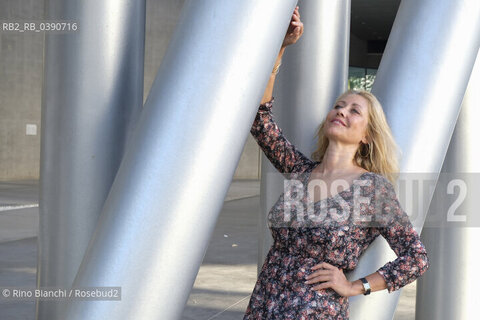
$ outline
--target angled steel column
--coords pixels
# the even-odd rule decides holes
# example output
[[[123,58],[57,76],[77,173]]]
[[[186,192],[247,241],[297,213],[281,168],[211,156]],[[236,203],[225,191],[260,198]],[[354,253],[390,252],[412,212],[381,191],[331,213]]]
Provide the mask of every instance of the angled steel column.
[[[477,122],[480,117],[479,103],[480,99],[480,53],[478,53],[476,62],[456,125],[442,169],[442,188],[437,188],[435,192],[422,236],[426,246],[433,249],[430,255],[431,264],[430,271],[417,283],[416,319],[432,319],[445,320],[449,319],[464,320],[475,318],[478,312],[478,303],[480,299],[480,282],[477,269],[480,259],[478,255],[478,245],[480,241],[480,228],[478,214],[478,199],[480,180],[480,148],[477,140],[480,135],[480,127]],[[461,205],[454,212],[455,218],[460,215],[465,217],[465,222],[453,222],[453,216],[449,214],[450,208],[456,208],[453,202],[460,200]],[[446,186],[450,183],[457,185],[454,195],[448,195]],[[459,184],[456,179],[463,181],[465,185]],[[463,199],[463,191],[467,197]]]
[[[480,40],[480,2],[476,0],[453,1],[449,0],[425,0],[421,1],[402,1],[372,90],[383,105],[395,137],[403,153],[401,164],[401,172],[422,173],[433,174],[438,177],[456,121],[478,49]],[[366,297],[361,296],[351,297],[351,319],[363,319],[366,315],[370,319],[392,319],[400,291],[389,294],[385,290]],[[366,251],[352,277],[357,279],[373,272],[395,256],[384,239],[379,236]],[[417,219],[412,219],[417,231],[421,232],[426,212],[422,212]],[[427,209],[432,195],[427,200]],[[377,305],[383,305],[380,310]]]
[[[94,230],[103,205],[112,184],[125,148],[126,141],[141,110],[143,101],[145,1],[129,0],[84,1],[68,0],[47,0],[45,5],[46,19],[77,22],[78,30],[67,34],[46,33],[44,79],[42,110],[41,159],[40,180],[40,221],[38,257],[37,286],[69,288],[72,284]],[[59,308],[64,305],[64,301],[37,301],[36,319],[59,319]]]
[[[178,319],[181,315],[207,247],[212,232],[244,145],[295,6],[296,0],[284,1],[250,0],[246,1],[188,0],[184,4],[179,21],[127,149],[101,214],[98,225],[74,283],[75,286],[121,286],[122,292],[121,301],[71,301],[65,319]]]
[[[275,100],[274,112],[276,120],[288,139],[309,158],[316,145],[315,135],[319,125],[339,95],[347,89],[349,52],[350,18],[350,0],[329,1],[307,0],[299,1],[301,19],[305,27],[304,33],[299,41],[286,49],[282,61],[281,71],[277,77],[274,94]],[[266,222],[267,213],[283,191],[283,176],[274,168],[266,157],[262,154],[262,181],[260,225],[261,229],[259,245],[259,268],[261,268],[267,253],[272,243],[272,238]]]

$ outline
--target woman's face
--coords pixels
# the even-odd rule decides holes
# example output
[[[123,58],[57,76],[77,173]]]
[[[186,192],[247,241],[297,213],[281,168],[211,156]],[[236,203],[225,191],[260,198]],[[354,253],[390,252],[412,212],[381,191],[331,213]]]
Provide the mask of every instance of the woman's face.
[[[368,142],[366,137],[368,121],[368,100],[359,95],[354,94],[350,94],[338,100],[338,102],[327,115],[325,127],[324,126],[325,134],[330,141],[334,140],[346,144],[353,144],[357,145],[361,142],[366,143]]]

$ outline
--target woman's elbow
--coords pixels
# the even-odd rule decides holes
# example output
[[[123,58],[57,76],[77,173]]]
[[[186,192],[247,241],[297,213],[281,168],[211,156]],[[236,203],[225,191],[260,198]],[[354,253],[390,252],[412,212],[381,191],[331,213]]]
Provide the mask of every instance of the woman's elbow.
[[[418,276],[420,276],[424,274],[428,269],[430,267],[430,263],[429,258],[426,252],[426,251],[418,255],[416,261],[417,259],[418,272]]]

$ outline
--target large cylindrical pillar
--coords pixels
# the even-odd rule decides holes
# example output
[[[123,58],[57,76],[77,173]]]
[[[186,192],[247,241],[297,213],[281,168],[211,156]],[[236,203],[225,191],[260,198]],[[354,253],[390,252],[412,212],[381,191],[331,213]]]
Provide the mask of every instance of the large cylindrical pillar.
[[[104,1],[48,0],[45,4],[46,20],[75,22],[77,30],[62,34],[47,32],[45,38],[44,85],[43,89],[40,182],[40,223],[38,253],[37,287],[69,288],[72,284],[96,225],[100,213],[121,161],[126,142],[141,111],[143,100],[145,0],[108,0]],[[59,309],[64,305],[64,301],[42,301],[37,302],[36,319],[64,319],[59,316]]]
[[[383,106],[394,135],[403,153],[400,168],[402,173],[433,174],[435,179],[438,177],[456,121],[478,49],[480,40],[480,3],[476,0],[453,1],[449,0],[424,0],[422,1],[402,1],[399,8],[377,75],[372,92],[378,97]],[[369,319],[392,319],[400,291],[389,294],[384,291],[366,297],[356,296],[351,298],[351,319],[363,319],[367,314]],[[357,279],[373,272],[395,256],[384,239],[380,237],[373,242],[363,255],[356,270],[349,276],[353,279]],[[417,231],[421,231],[426,214],[425,210],[411,220]],[[430,195],[423,199],[427,209],[431,199]],[[409,213],[403,202],[402,207]],[[405,177],[401,173],[400,180]],[[435,249],[427,247],[427,251]]]
[[[70,301],[65,319],[176,319],[180,318],[205,252],[252,123],[296,4],[295,0],[284,1],[250,0],[246,1],[188,0],[184,4],[175,33],[172,38],[125,154],[99,220],[98,225],[73,286],[120,286],[122,295],[120,301]]]
[[[433,249],[430,253],[431,268],[429,272],[417,283],[416,320],[434,319],[443,320],[451,319],[466,320],[476,318],[478,310],[480,280],[476,267],[480,262],[478,254],[478,245],[480,241],[480,228],[478,214],[478,195],[480,191],[480,147],[477,140],[480,135],[480,127],[477,122],[480,117],[479,103],[480,99],[480,53],[478,53],[476,62],[456,125],[442,169],[442,175],[434,195],[422,236],[426,246]]]
[[[275,100],[274,112],[276,120],[287,138],[309,158],[316,145],[315,135],[319,125],[330,109],[338,96],[347,89],[349,52],[350,24],[350,0],[330,1],[306,0],[300,0],[298,4],[302,22],[304,23],[304,33],[297,43],[287,48],[282,59],[281,71],[277,77],[274,94]],[[262,181],[260,227],[261,232],[259,238],[259,269],[263,264],[265,257],[272,243],[272,238],[266,222],[267,213],[283,191],[284,179],[263,154],[262,159]]]

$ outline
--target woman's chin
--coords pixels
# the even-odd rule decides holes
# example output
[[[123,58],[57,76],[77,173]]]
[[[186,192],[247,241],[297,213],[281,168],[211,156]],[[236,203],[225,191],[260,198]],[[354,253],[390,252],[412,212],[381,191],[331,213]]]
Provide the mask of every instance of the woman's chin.
[[[341,138],[343,135],[338,129],[334,128],[327,128],[329,129],[325,130],[325,136],[330,140],[336,140],[341,139]]]

